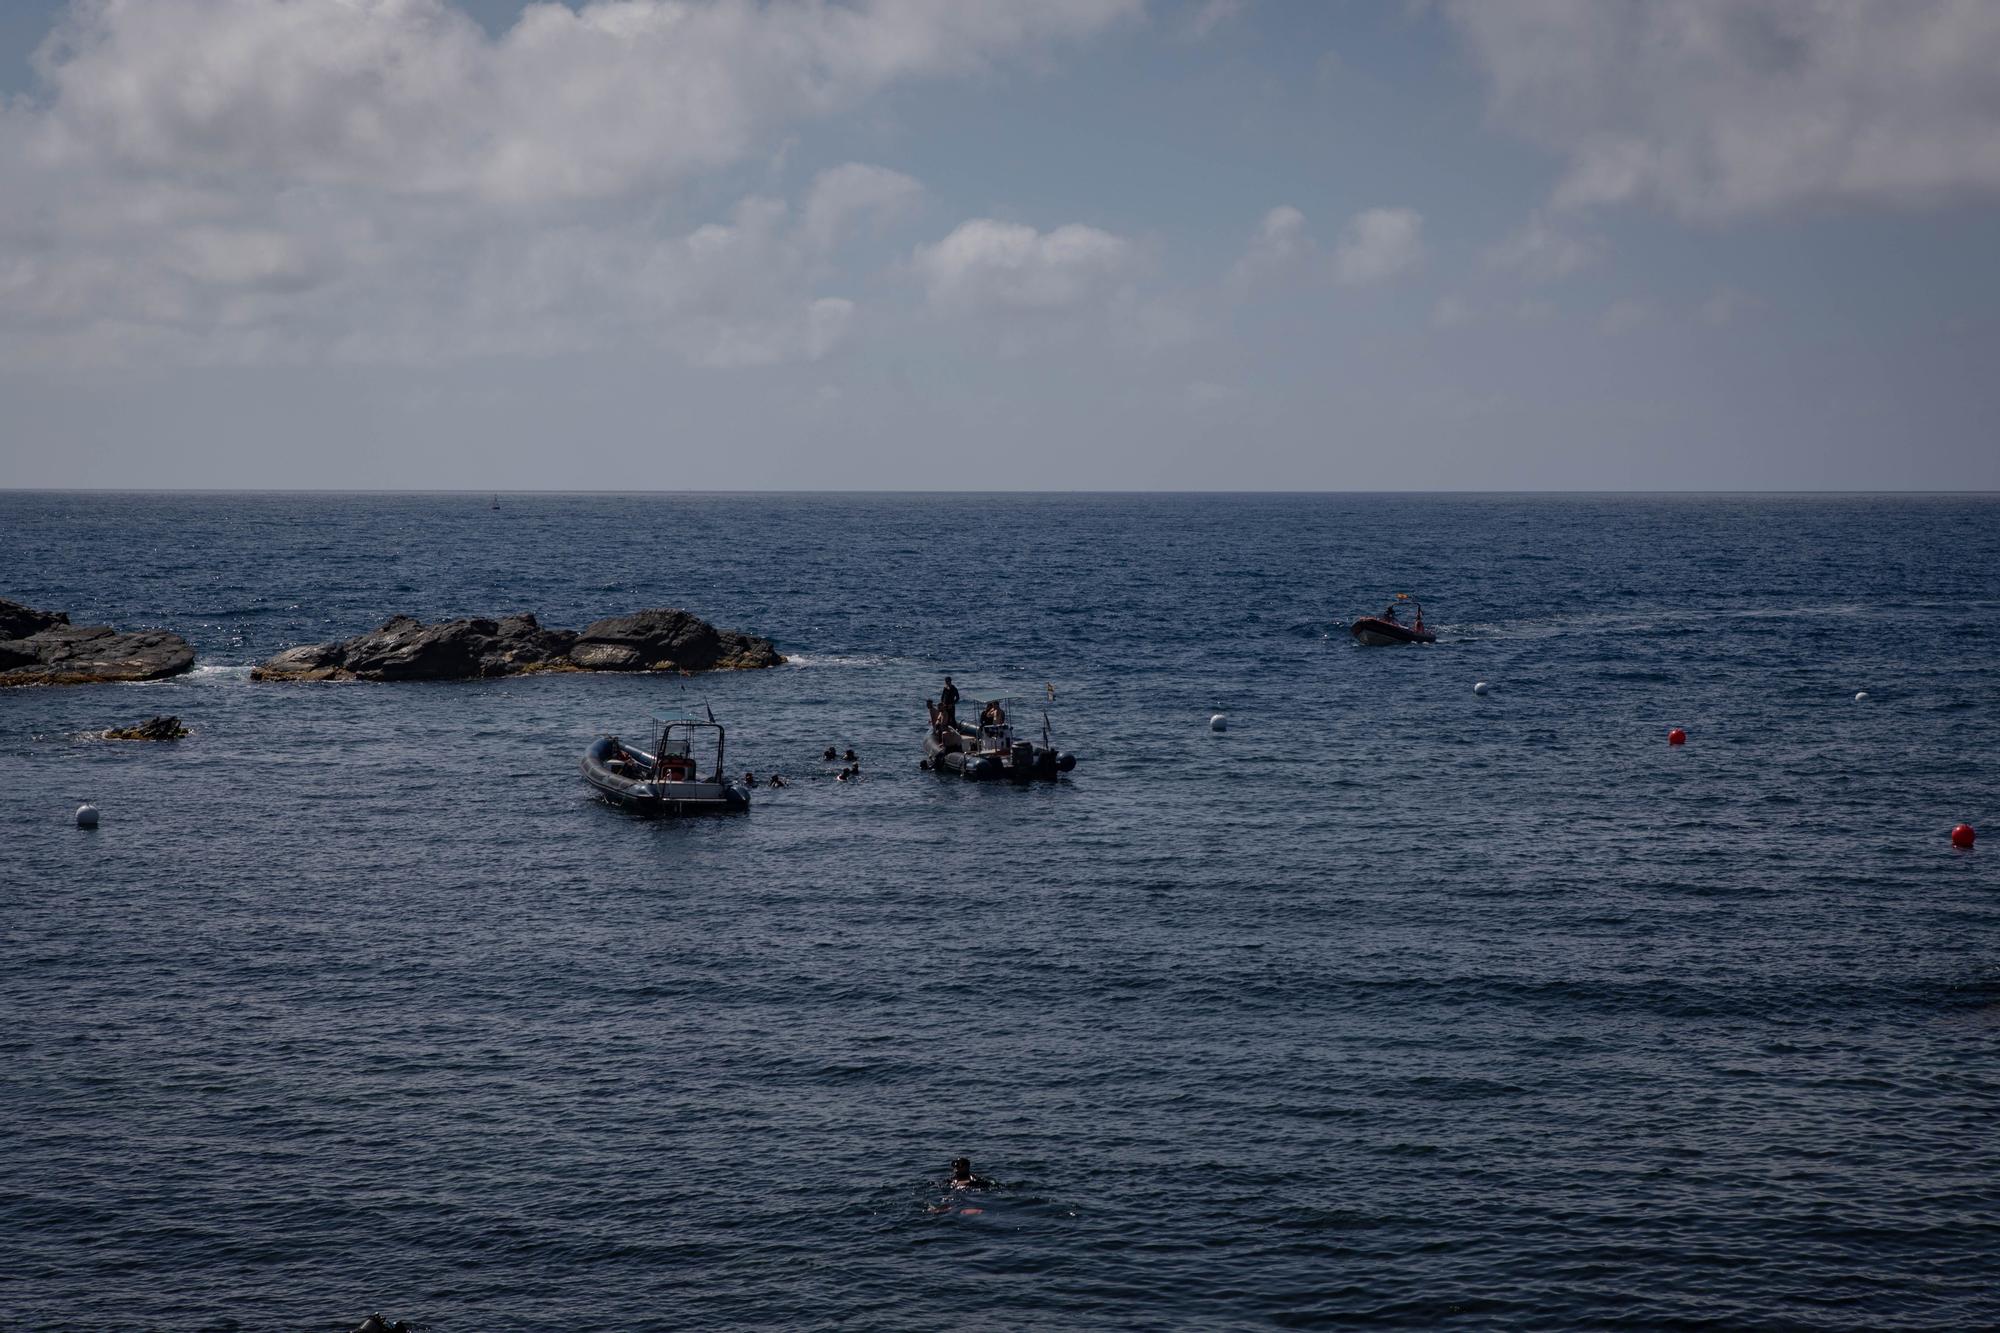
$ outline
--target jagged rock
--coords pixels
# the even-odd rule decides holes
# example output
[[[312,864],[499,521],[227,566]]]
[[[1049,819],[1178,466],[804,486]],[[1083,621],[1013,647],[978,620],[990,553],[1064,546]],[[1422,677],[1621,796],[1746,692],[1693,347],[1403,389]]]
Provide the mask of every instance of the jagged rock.
[[[158,629],[122,633],[105,626],[73,626],[66,613],[41,611],[0,598],[0,686],[94,683],[159,679],[189,670],[194,662],[194,652],[183,637]]]
[[[472,618],[427,625],[408,616],[395,616],[376,630],[349,640],[291,648],[254,668],[250,675],[257,680],[456,680],[546,671],[618,671],[739,669],[775,665],[783,661],[768,640],[719,629],[681,610],[654,610],[594,622],[584,633],[541,627],[534,616],[525,613],[498,620]]]
[[[589,670],[677,670],[752,669],[777,665],[783,660],[769,640],[732,631],[723,631],[682,610],[659,609],[597,620],[585,628],[568,654],[574,664]]]
[[[157,715],[144,722],[125,728],[110,729],[101,734],[105,740],[169,741],[183,738],[190,734],[177,717],[169,715]]]

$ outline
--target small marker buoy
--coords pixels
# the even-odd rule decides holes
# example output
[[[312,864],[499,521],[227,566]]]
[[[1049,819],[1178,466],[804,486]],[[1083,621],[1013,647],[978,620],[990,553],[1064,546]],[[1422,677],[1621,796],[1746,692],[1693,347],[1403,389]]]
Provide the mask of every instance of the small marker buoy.
[[[1971,825],[1962,823],[1955,826],[1952,830],[1950,836],[1953,846],[1962,849],[1972,849],[1976,840],[1976,831]]]
[[[1226,715],[1218,713],[1211,716],[1208,723],[1209,729],[1213,732],[1221,732],[1226,731],[1228,725]]]
[[[1688,735],[1684,729],[1676,727],[1668,731],[1667,740],[1670,746],[1679,746],[1685,744]]]
[[[75,822],[77,827],[83,829],[94,829],[99,826],[100,812],[93,804],[86,802],[79,806],[75,814]]]
[[[1488,683],[1484,681],[1479,681],[1474,684],[1472,688],[1475,695],[1482,696],[1487,695],[1489,688]]]
[[[1870,698],[1869,694],[1866,690],[1855,693],[1854,698],[1854,702],[1867,702]]]

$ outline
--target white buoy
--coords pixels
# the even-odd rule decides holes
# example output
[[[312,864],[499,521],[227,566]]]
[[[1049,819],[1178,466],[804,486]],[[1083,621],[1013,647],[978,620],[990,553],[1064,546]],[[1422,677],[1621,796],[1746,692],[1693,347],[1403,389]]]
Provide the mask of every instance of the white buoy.
[[[1859,691],[1854,696],[1855,702],[1867,702],[1870,698],[1868,691]]]
[[[99,809],[92,804],[85,802],[76,810],[75,819],[77,827],[84,829],[94,829],[98,827],[100,815]]]
[[[1211,732],[1222,732],[1227,730],[1227,720],[1226,715],[1218,713],[1211,716],[1208,725]]]
[[[1473,687],[1473,694],[1483,696],[1488,693],[1489,685],[1484,681],[1477,681]]]

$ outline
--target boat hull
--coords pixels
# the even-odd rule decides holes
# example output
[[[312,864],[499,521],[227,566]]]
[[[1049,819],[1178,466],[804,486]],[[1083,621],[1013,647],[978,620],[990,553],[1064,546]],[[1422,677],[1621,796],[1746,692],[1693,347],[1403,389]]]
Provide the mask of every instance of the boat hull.
[[[1355,641],[1363,646],[1398,646],[1435,643],[1436,635],[1426,629],[1420,629],[1375,617],[1364,617],[1354,622],[1349,629]]]
[[[581,776],[600,798],[635,813],[651,816],[674,816],[707,813],[733,813],[748,810],[750,800],[749,789],[740,782],[716,781],[655,781],[614,771],[609,765],[612,747],[618,744],[616,737],[604,737],[591,744],[580,761]],[[653,755],[625,746],[624,751],[635,758],[643,770],[651,771]]]

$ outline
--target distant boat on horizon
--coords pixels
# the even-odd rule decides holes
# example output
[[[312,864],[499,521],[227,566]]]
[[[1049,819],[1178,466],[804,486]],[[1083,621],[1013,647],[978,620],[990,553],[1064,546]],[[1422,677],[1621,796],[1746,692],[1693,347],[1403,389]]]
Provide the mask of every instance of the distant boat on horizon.
[[[489,507],[492,510],[497,511],[499,507],[497,499],[497,492],[492,497]]]

